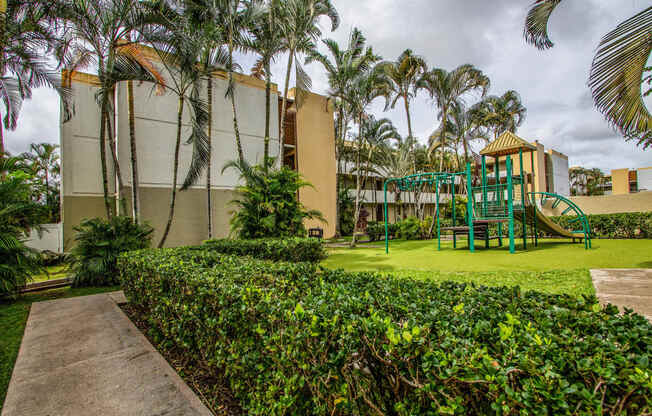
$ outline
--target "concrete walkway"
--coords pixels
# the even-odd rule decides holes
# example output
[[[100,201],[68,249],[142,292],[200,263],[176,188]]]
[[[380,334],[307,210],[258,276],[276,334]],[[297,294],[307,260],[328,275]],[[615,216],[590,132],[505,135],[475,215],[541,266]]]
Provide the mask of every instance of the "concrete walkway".
[[[2,416],[21,416],[142,415],[211,415],[211,413],[119,308],[116,304],[125,298],[120,292],[33,303],[2,412]]]
[[[595,269],[590,271],[597,296],[602,303],[611,303],[617,306],[622,310],[624,306],[631,309],[644,316],[652,322],[652,269]]]

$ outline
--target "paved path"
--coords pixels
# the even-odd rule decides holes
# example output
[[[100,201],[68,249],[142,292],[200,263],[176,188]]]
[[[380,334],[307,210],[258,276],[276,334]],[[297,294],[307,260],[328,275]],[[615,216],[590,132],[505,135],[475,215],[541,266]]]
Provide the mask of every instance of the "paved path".
[[[618,306],[622,310],[625,306],[644,316],[652,322],[652,269],[593,269],[591,274],[597,296],[602,303],[611,303]]]
[[[129,415],[153,416],[172,415],[208,416],[212,414],[116,305],[125,297],[120,292],[105,294],[33,303],[2,412],[2,416],[75,416],[98,415],[106,416]]]

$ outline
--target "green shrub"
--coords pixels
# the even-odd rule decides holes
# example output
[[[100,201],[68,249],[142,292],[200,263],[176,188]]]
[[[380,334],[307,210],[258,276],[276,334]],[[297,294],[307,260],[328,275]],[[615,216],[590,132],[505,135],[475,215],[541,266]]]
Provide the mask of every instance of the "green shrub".
[[[385,238],[385,222],[369,221],[367,224],[366,232],[369,237],[370,241],[377,241]]]
[[[596,298],[523,292],[516,288],[492,288],[467,284],[432,282],[329,270],[310,263],[276,263],[224,255],[208,250],[186,249],[147,250],[123,254],[119,260],[122,283],[128,298],[142,309],[159,336],[207,370],[225,375],[236,398],[248,414],[398,414],[598,414],[602,413],[637,414],[650,412],[652,404],[652,369],[649,362],[652,342],[652,327],[646,319],[630,312],[618,316],[615,306],[600,308]]]
[[[301,262],[318,262],[327,257],[326,252],[321,241],[314,238],[296,238],[274,239],[257,239],[251,240],[229,239],[216,239],[205,241],[204,246],[219,253],[239,255],[240,256],[250,256],[255,258],[276,261]]]
[[[294,237],[302,237],[306,235],[304,224],[304,219],[316,219],[326,222],[318,210],[309,210],[296,198],[300,189],[313,186],[302,179],[299,173],[284,166],[279,169],[270,167],[266,169],[263,165],[252,166],[244,162],[228,162],[222,170],[233,168],[239,171],[241,180],[246,184],[236,187],[239,195],[232,202],[238,209],[232,213],[231,228],[240,238],[246,239]]]
[[[398,238],[406,240],[417,240],[421,238],[420,233],[420,221],[415,217],[411,216],[397,223],[398,225]]]
[[[19,158],[7,157],[0,153],[0,297],[8,296],[15,297],[19,291],[23,287],[31,280],[31,276],[40,272],[42,268],[39,256],[36,251],[25,246],[23,242],[33,228],[38,228],[47,217],[47,208],[33,200],[35,190],[33,183],[35,179],[34,175],[22,170],[24,166]]]
[[[636,213],[596,214],[587,216],[593,236],[601,238],[621,238],[625,239],[642,238],[652,238],[652,212],[640,212]],[[559,217],[551,217],[554,221],[564,228],[573,230],[578,228],[577,223],[569,223],[576,216],[561,216]]]
[[[134,224],[131,218],[117,216],[108,221],[104,219],[96,218],[85,220],[79,226],[74,228],[77,233],[75,237],[76,244],[71,251],[70,260],[73,280],[72,287],[95,286],[111,286],[118,283],[118,271],[116,267],[117,257],[124,252],[146,248],[150,246],[153,229],[147,224]]]

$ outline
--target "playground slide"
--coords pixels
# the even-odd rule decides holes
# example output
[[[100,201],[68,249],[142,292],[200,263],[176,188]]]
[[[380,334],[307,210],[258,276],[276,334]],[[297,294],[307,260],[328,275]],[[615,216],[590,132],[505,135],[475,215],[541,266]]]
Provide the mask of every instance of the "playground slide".
[[[554,236],[559,236],[565,238],[583,238],[584,236],[582,232],[576,233],[572,232],[565,229],[556,224],[540,211],[537,207],[530,204],[527,210],[528,220],[531,221],[533,213],[536,215],[537,229]]]

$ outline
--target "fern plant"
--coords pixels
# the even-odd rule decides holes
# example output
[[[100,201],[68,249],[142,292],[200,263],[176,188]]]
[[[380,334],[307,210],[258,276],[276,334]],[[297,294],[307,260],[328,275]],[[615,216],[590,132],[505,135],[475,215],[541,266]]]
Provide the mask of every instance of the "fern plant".
[[[116,265],[117,257],[124,252],[146,248],[150,246],[153,229],[148,224],[135,224],[130,217],[113,217],[109,220],[95,218],[83,221],[79,226],[74,228],[77,233],[75,237],[76,243],[71,252],[71,267],[73,280],[72,287],[93,286],[110,286],[119,284],[118,273]]]
[[[0,297],[7,296],[14,297],[23,286],[30,280],[32,275],[41,271],[42,267],[38,253],[23,244],[23,238],[29,235],[32,228],[38,228],[45,218],[47,213],[45,207],[32,200],[33,190],[31,184],[34,178],[24,168],[21,159],[10,157],[0,157]]]
[[[230,202],[239,209],[232,212],[231,225],[231,231],[241,238],[248,239],[272,237],[285,237],[306,236],[306,230],[303,223],[304,219],[316,219],[326,222],[320,211],[307,209],[299,200],[298,195],[299,189],[313,186],[302,179],[299,173],[286,167],[278,169],[272,169],[257,165],[253,166],[244,161],[233,161],[224,165],[223,172],[231,167],[239,171],[241,180],[245,184],[237,187],[239,197]]]

